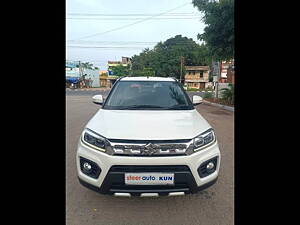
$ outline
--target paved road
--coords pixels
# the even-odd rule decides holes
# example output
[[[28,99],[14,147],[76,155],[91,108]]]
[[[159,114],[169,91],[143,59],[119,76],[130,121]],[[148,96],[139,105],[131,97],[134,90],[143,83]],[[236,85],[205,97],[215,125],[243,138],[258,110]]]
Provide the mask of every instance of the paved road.
[[[105,96],[107,96],[109,92],[109,90],[84,90],[76,89],[72,90],[68,89],[66,91],[66,95],[69,96],[91,96],[99,94],[101,94]]]
[[[67,123],[66,182],[66,215],[67,225],[155,225],[164,225],[168,224],[175,225],[232,225],[234,222],[233,217],[234,199],[233,192],[234,188],[233,171],[234,166],[233,137],[234,117],[232,112],[204,104],[197,106],[197,110],[205,117],[215,130],[220,146],[222,157],[219,179],[215,185],[203,191],[193,195],[155,198],[140,198],[136,197],[128,198],[123,198],[98,194],[80,185],[77,178],[75,161],[76,147],[79,137],[85,125],[100,107],[91,102],[91,96],[85,95],[66,96],[67,108]]]

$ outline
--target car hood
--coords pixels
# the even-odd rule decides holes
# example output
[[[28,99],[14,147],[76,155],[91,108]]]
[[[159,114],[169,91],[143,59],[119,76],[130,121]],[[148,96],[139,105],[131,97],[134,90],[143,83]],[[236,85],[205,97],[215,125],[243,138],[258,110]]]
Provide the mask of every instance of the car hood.
[[[203,117],[195,110],[174,110],[170,111],[142,110],[106,110],[100,109],[88,123],[86,127],[103,136],[109,139],[120,139],[143,140],[162,140],[185,139],[189,139],[193,138],[211,127]]]

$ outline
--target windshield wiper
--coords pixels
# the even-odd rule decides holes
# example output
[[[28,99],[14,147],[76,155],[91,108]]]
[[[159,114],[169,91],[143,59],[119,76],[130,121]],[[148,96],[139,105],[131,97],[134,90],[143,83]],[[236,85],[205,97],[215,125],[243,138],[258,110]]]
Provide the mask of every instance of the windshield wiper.
[[[172,109],[176,110],[177,109],[189,109],[191,108],[187,105],[175,105],[173,106],[164,108],[166,109],[170,109],[168,110]]]
[[[128,106],[120,107],[120,109],[125,109],[123,110],[132,109],[143,109],[152,108],[150,109],[156,108],[158,109],[165,108],[160,106],[154,105],[132,105]]]

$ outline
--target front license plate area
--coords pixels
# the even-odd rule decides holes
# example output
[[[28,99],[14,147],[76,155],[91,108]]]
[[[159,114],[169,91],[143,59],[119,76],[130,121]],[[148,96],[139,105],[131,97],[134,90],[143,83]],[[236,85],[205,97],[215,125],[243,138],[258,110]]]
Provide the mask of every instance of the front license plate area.
[[[174,173],[125,173],[124,178],[126,186],[127,185],[174,185]]]

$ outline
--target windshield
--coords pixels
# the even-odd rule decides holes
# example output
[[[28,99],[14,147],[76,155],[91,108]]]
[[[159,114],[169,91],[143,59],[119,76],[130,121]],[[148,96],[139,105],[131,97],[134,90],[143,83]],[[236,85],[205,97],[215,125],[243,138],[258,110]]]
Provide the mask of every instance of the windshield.
[[[141,109],[154,110],[190,110],[194,108],[187,96],[177,82],[167,81],[119,81],[113,89],[102,109],[132,110],[136,109],[141,110]]]

